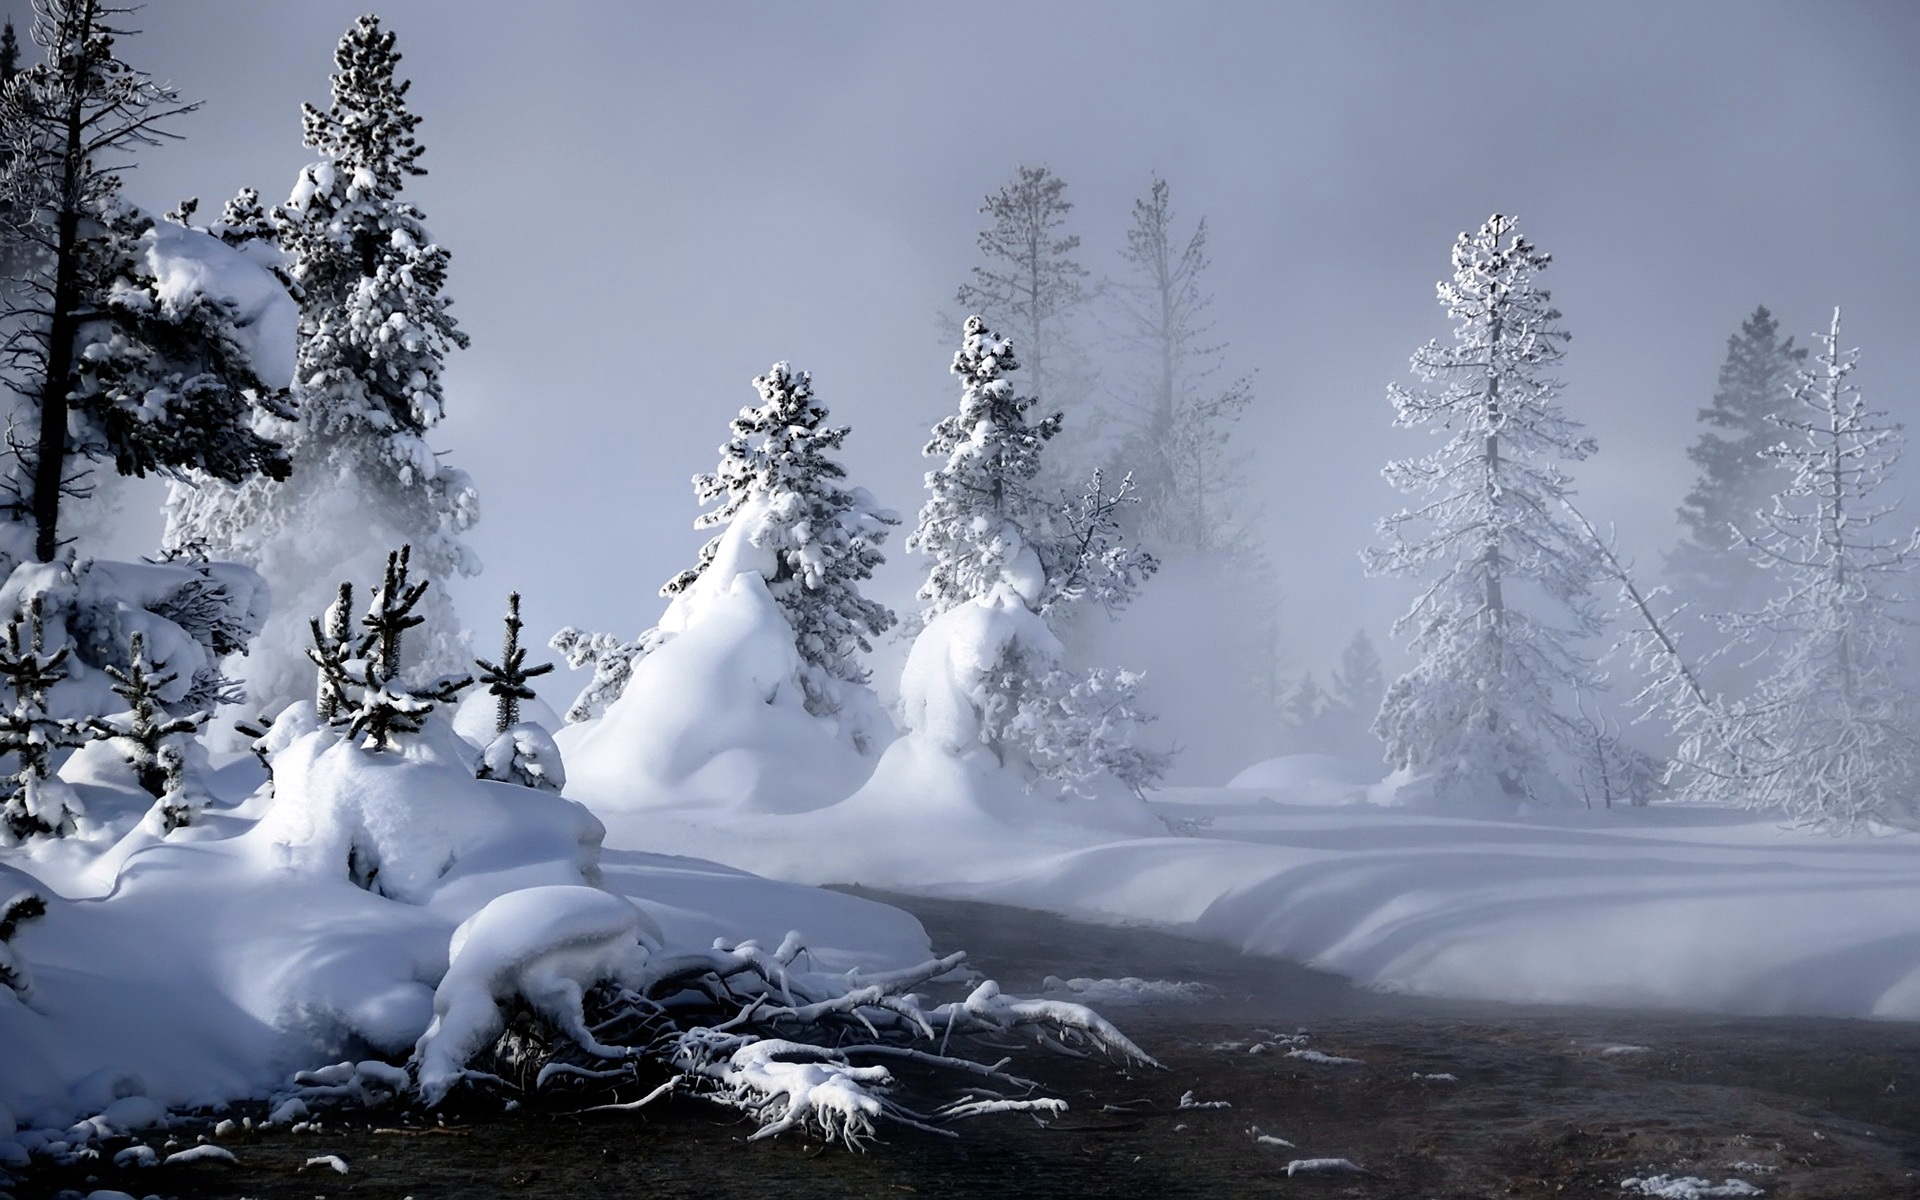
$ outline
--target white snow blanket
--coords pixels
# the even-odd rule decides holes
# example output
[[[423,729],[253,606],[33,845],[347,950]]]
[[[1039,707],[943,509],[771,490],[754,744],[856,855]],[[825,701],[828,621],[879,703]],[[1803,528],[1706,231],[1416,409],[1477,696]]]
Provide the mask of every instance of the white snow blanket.
[[[1898,833],[1842,839],[1785,827],[1761,813],[1674,808],[1558,812],[1485,820],[1362,803],[1303,804],[1299,792],[1349,786],[1342,780],[1286,779],[1293,790],[1264,805],[1257,789],[1182,789],[1154,807],[1198,836],[1129,837],[1072,820],[1055,800],[994,790],[992,777],[902,739],[861,794],[823,811],[742,821],[723,813],[655,815],[640,823],[609,813],[608,843],[696,854],[795,882],[841,882],[1031,907],[1098,922],[1147,924],[1338,972],[1364,987],[1449,997],[1717,1011],[1920,1019],[1920,834]]]
[[[438,1065],[483,1032],[490,998],[514,987],[537,999],[566,998],[568,982],[620,976],[644,945],[707,947],[716,937],[776,944],[797,929],[820,970],[895,969],[930,959],[928,936],[909,914],[865,900],[763,879],[730,868],[649,853],[600,851],[600,823],[577,803],[525,787],[473,779],[465,762],[471,748],[437,724],[399,753],[371,754],[335,740],[296,713],[275,726],[278,794],[257,796],[164,838],[139,817],[151,798],[101,782],[75,782],[105,829],[102,838],[43,839],[0,855],[0,902],[27,890],[46,897],[47,913],[16,931],[9,951],[31,974],[27,998],[0,986],[0,1162],[5,1160],[15,1128],[60,1128],[120,1103],[115,1119],[269,1092],[295,1071],[346,1058],[405,1057],[436,1020],[449,1029]]]

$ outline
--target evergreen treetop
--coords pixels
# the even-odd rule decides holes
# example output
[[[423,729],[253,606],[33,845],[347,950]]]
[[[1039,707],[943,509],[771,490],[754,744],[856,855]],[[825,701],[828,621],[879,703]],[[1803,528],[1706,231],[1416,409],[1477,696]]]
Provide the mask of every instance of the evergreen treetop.
[[[1754,533],[1773,495],[1790,477],[1769,451],[1781,438],[1775,418],[1788,408],[1796,371],[1808,354],[1791,336],[1781,340],[1777,319],[1762,305],[1730,337],[1712,403],[1698,412],[1705,427],[1687,453],[1701,473],[1677,512],[1686,536],[1668,559],[1668,569],[1684,579],[1688,589],[1718,611],[1734,607],[1764,586],[1750,556],[1741,545],[1742,536]]]
[[[735,416],[716,471],[694,477],[696,494],[703,503],[719,503],[696,518],[696,528],[726,527],[702,548],[697,566],[675,576],[661,589],[666,596],[684,593],[710,569],[739,521],[751,519],[744,532],[746,544],[772,558],[764,576],[770,594],[794,630],[796,648],[807,667],[839,681],[864,682],[868,674],[858,655],[871,650],[871,640],[896,622],[891,609],[861,595],[858,587],[884,559],[879,548],[898,517],[879,507],[865,489],[846,487],[844,468],[829,455],[841,449],[850,429],[827,424],[827,410],[816,401],[810,374],[779,361],[752,382],[762,402]],[[834,707],[828,686],[810,676],[806,683],[810,708],[824,712]]]

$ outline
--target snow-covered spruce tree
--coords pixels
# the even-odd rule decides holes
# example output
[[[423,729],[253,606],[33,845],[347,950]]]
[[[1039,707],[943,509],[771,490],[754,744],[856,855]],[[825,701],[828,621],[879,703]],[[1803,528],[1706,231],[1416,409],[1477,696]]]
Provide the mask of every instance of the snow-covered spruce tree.
[[[1591,592],[1602,572],[1588,543],[1568,529],[1560,505],[1571,484],[1561,464],[1586,458],[1596,446],[1557,403],[1561,384],[1552,377],[1568,337],[1536,276],[1551,260],[1516,232],[1512,217],[1496,214],[1475,232],[1461,234],[1452,251],[1453,277],[1438,284],[1438,296],[1455,326],[1452,346],[1430,341],[1411,359],[1414,373],[1439,390],[1390,389],[1399,427],[1438,426],[1448,441],[1429,456],[1390,463],[1383,474],[1419,502],[1380,524],[1391,544],[1364,553],[1372,574],[1421,578],[1425,586],[1394,632],[1408,635],[1415,665],[1389,687],[1374,727],[1396,769],[1434,776],[1435,795],[1447,798],[1545,798],[1551,751],[1581,752],[1584,724],[1571,712],[1575,694],[1596,687],[1593,668],[1577,644],[1602,628]]]
[[[851,427],[826,425],[827,410],[815,400],[809,373],[778,362],[752,382],[762,401],[734,418],[716,470],[693,479],[699,501],[718,505],[697,517],[695,527],[721,530],[702,547],[696,566],[678,574],[660,589],[668,597],[687,592],[714,564],[733,526],[740,526],[751,549],[768,557],[762,572],[768,591],[794,631],[809,712],[821,714],[838,711],[837,681],[862,684],[869,676],[860,656],[872,649],[871,641],[897,621],[889,607],[861,595],[859,586],[884,559],[879,549],[898,517],[878,505],[867,489],[844,486],[845,470],[829,455],[840,450]]]
[[[120,174],[128,155],[166,139],[166,121],[196,108],[116,56],[114,19],[131,10],[90,0],[44,0],[36,6],[34,37],[46,49],[46,61],[21,71],[0,94],[0,202],[12,286],[6,290],[0,358],[8,386],[22,399],[27,437],[8,439],[12,468],[1,485],[10,514],[32,524],[34,557],[51,562],[61,549],[61,498],[86,494],[86,462],[110,459],[121,474],[197,475],[229,482],[284,479],[290,464],[282,448],[253,428],[257,416],[289,416],[274,388],[261,379],[233,307],[158,266],[184,250],[189,258],[205,258],[122,199]]]
[[[1130,480],[1109,494],[1096,470],[1085,496],[1048,505],[1037,486],[1044,446],[1061,428],[1058,413],[1029,422],[1036,399],[1017,395],[1006,374],[1019,367],[1011,346],[976,315],[967,319],[951,371],[962,379],[960,410],[938,422],[923,453],[942,462],[926,476],[929,495],[906,547],[932,559],[919,596],[925,603],[920,638],[1000,636],[998,644],[974,648],[985,657],[978,682],[979,738],[1006,765],[1017,765],[1072,792],[1105,773],[1139,793],[1163,775],[1168,757],[1139,748],[1136,733],[1148,718],[1137,705],[1139,676],[1123,671],[1072,672],[1062,666],[1063,647],[1045,625],[1090,598],[1111,611],[1125,604],[1159,565],[1150,554],[1124,544],[1116,510],[1130,500]],[[968,607],[1011,612],[1016,605],[1037,626],[1031,636],[1006,632],[1006,622],[986,620],[939,629],[940,619]]]
[[[567,723],[576,724],[596,719],[621,695],[632,672],[633,663],[659,645],[664,637],[657,628],[648,630],[629,642],[604,632],[590,632],[568,625],[549,639],[549,647],[560,653],[570,669],[591,668],[593,675],[563,716]]]
[[[425,174],[414,133],[420,118],[406,107],[410,82],[398,78],[394,36],[369,15],[350,28],[335,51],[332,105],[304,110],[305,141],[320,157],[302,170],[288,201],[270,215],[301,303],[296,420],[271,426],[294,457],[293,475],[284,486],[177,487],[170,500],[167,542],[255,565],[276,590],[276,609],[245,671],[254,702],[271,710],[305,693],[305,620],[326,604],[338,579],[374,568],[380,548],[402,541],[415,547],[415,566],[439,586],[426,597],[408,668],[427,675],[460,671],[472,657],[443,584],[452,577],[477,573],[479,561],[458,537],[477,519],[477,498],[466,473],[442,464],[425,435],[443,417],[443,366],[449,351],[467,345],[444,294],[450,255],[428,232],[421,212],[401,195],[407,177]],[[227,234],[240,236],[251,213],[242,197]]]
[[[1667,558],[1666,567],[1685,597],[1713,614],[1751,608],[1769,591],[1769,581],[1742,542],[1756,531],[1760,514],[1791,476],[1769,452],[1780,439],[1780,428],[1772,419],[1787,409],[1796,372],[1808,353],[1790,337],[1780,339],[1777,319],[1762,305],[1731,335],[1711,405],[1700,410],[1699,419],[1706,426],[1687,454],[1700,473],[1678,511],[1684,537]]]
[[[976,238],[981,261],[971,269],[971,279],[957,290],[955,298],[963,311],[977,314],[1018,341],[1029,373],[1030,391],[1049,408],[1062,411],[1076,408],[1095,388],[1095,372],[1075,330],[1076,322],[1090,297],[1089,272],[1078,260],[1080,237],[1064,232],[1073,204],[1064,197],[1066,183],[1048,168],[1020,165],[1011,181],[985,198],[979,211],[992,221]]]
[[[1792,476],[1746,541],[1748,548],[1780,580],[1775,597],[1761,609],[1727,619],[1739,644],[1770,644],[1772,671],[1744,701],[1719,706],[1675,704],[1681,734],[1681,795],[1689,800],[1778,809],[1808,824],[1843,833],[1871,821],[1910,823],[1920,816],[1920,711],[1898,672],[1902,635],[1897,580],[1920,565],[1920,532],[1889,531],[1896,508],[1880,490],[1899,460],[1903,439],[1900,428],[1867,406],[1853,379],[1858,352],[1841,350],[1838,308],[1815,356],[1791,389],[1791,408],[1771,418],[1784,439],[1769,452]]]

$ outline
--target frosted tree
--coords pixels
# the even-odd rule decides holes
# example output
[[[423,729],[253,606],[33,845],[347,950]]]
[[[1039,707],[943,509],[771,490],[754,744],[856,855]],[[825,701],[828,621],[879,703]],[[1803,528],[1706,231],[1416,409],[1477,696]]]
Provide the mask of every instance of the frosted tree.
[[[703,547],[696,566],[673,577],[661,591],[675,596],[692,587],[715,562],[738,525],[747,547],[769,559],[762,573],[769,592],[794,631],[809,712],[824,713],[837,708],[836,689],[828,680],[863,683],[869,675],[860,657],[871,650],[871,640],[896,623],[891,609],[862,595],[858,587],[884,559],[879,549],[898,517],[878,505],[867,489],[844,485],[845,469],[830,456],[840,451],[850,428],[826,424],[827,411],[815,398],[809,374],[780,361],[753,381],[761,404],[743,409],[734,420],[717,469],[693,480],[699,501],[718,504],[695,520],[696,528],[721,528]]]
[[[425,438],[444,415],[443,370],[447,354],[469,342],[454,321],[445,291],[450,255],[427,230],[422,213],[402,195],[407,178],[425,174],[415,130],[421,119],[406,106],[410,82],[398,78],[394,36],[369,15],[349,29],[336,51],[330,108],[304,108],[305,143],[320,156],[302,170],[289,199],[269,216],[301,301],[296,420],[273,425],[297,464],[285,486],[175,488],[169,507],[168,543],[255,565],[275,588],[277,609],[247,671],[255,701],[271,708],[301,696],[308,687],[303,651],[305,615],[324,606],[337,580],[367,566],[379,547],[405,541],[415,548],[415,567],[440,586],[426,596],[411,666],[425,674],[459,671],[471,657],[444,585],[452,576],[476,574],[479,560],[458,536],[477,520],[477,497],[466,474],[442,463]],[[242,239],[256,216],[244,193],[229,210],[225,234]]]
[[[992,325],[1008,331],[1023,349],[1031,392],[1050,409],[1072,409],[1093,390],[1093,371],[1075,332],[1075,321],[1090,298],[1089,272],[1077,259],[1081,238],[1065,231],[1073,204],[1065,198],[1066,183],[1047,168],[1021,165],[1010,182],[985,198],[980,210],[991,222],[976,238],[981,260],[971,271],[971,280],[958,289],[955,298],[963,311],[979,314]]]
[[[520,644],[520,632],[524,625],[520,617],[520,594],[512,591],[509,596],[502,653],[498,664],[479,658],[474,662],[482,671],[477,680],[496,700],[496,734],[503,734],[520,722],[520,703],[538,698],[530,685],[531,680],[554,670],[554,663],[543,663],[530,666],[526,662],[528,650]]]
[[[922,453],[941,462],[925,479],[929,494],[905,548],[930,557],[929,575],[918,592],[928,618],[988,593],[1005,581],[1035,610],[1045,601],[1046,575],[1040,549],[1052,538],[1054,513],[1037,486],[1045,444],[1058,434],[1063,420],[1058,412],[1034,418],[1038,398],[1018,395],[1007,375],[1020,367],[1011,340],[997,336],[979,315],[968,317],[950,370],[963,381],[960,409],[937,423]]]
[[[1233,427],[1252,400],[1251,376],[1224,377],[1225,345],[1214,340],[1209,311],[1212,300],[1201,279],[1209,266],[1207,221],[1202,217],[1183,239],[1176,230],[1167,182],[1155,177],[1146,197],[1136,201],[1123,255],[1128,275],[1111,292],[1121,319],[1123,339],[1139,356],[1142,367],[1127,374],[1133,388],[1121,397],[1132,415],[1134,429],[1119,451],[1141,491],[1140,526],[1144,540],[1163,552],[1207,553],[1245,548],[1246,530],[1236,505],[1245,458],[1229,448]]]
[[[552,636],[548,646],[560,653],[570,670],[591,669],[592,677],[563,716],[568,723],[579,723],[599,718],[624,691],[634,663],[659,645],[664,637],[658,629],[651,629],[629,641],[605,632],[589,632],[569,625]]]
[[[1773,419],[1787,408],[1798,367],[1806,359],[1807,349],[1795,347],[1793,338],[1780,339],[1778,321],[1760,306],[1730,339],[1711,405],[1700,410],[1699,419],[1707,427],[1687,452],[1700,474],[1677,514],[1685,534],[1667,560],[1667,568],[1686,596],[1696,599],[1711,613],[1750,607],[1768,588],[1767,580],[1742,541],[1756,531],[1760,514],[1792,476],[1769,451],[1779,441],[1780,429]]]
[[[1061,429],[1059,414],[1030,419],[1037,400],[1017,394],[1008,374],[1020,367],[1011,345],[976,315],[967,318],[951,370],[963,382],[959,411],[939,421],[923,452],[941,463],[925,477],[929,494],[906,548],[932,559],[919,596],[924,602],[921,637],[940,642],[958,636],[966,621],[936,631],[942,617],[965,617],[960,608],[1024,612],[1039,632],[975,645],[960,654],[980,658],[980,738],[1008,766],[1011,759],[1069,791],[1082,790],[1095,776],[1111,775],[1136,793],[1153,784],[1167,768],[1167,758],[1137,745],[1138,727],[1150,719],[1137,704],[1138,675],[1097,669],[1083,674],[1062,666],[1062,647],[1045,624],[1091,598],[1110,611],[1124,605],[1158,566],[1152,555],[1125,544],[1115,510],[1130,501],[1131,481],[1109,493],[1097,470],[1080,499],[1047,502],[1038,484],[1045,444]]]
[[[1553,749],[1579,754],[1585,737],[1571,695],[1595,686],[1592,665],[1577,645],[1602,627],[1591,592],[1602,571],[1589,545],[1569,530],[1559,503],[1572,486],[1562,464],[1586,458],[1596,447],[1557,402],[1561,384],[1550,374],[1563,357],[1567,335],[1537,276],[1551,260],[1517,232],[1512,217],[1496,214],[1475,232],[1461,234],[1452,251],[1453,277],[1438,284],[1438,296],[1455,326],[1452,345],[1430,342],[1414,354],[1411,368],[1433,390],[1390,389],[1399,427],[1436,427],[1448,440],[1432,455],[1388,464],[1386,478],[1418,502],[1381,522],[1389,545],[1365,552],[1371,573],[1422,579],[1424,588],[1394,630],[1407,636],[1415,665],[1389,687],[1374,727],[1395,767],[1434,775],[1436,794],[1459,799],[1491,793],[1517,799],[1543,796]]]
[[[1760,564],[1779,577],[1779,591],[1763,608],[1728,618],[1739,644],[1770,644],[1772,671],[1744,700],[1715,708],[1681,703],[1674,706],[1683,737],[1681,792],[1688,799],[1775,809],[1813,825],[1844,832],[1868,821],[1911,823],[1919,812],[1915,700],[1898,673],[1902,636],[1900,578],[1920,564],[1920,533],[1894,530],[1895,502],[1881,490],[1900,459],[1902,430],[1868,405],[1852,380],[1858,352],[1842,350],[1838,308],[1814,358],[1791,388],[1791,407],[1771,418],[1783,438],[1769,452],[1792,476],[1744,542]]]
[[[36,6],[34,37],[46,50],[46,60],[19,72],[0,93],[0,238],[11,277],[0,316],[0,363],[8,387],[24,401],[25,437],[8,434],[10,468],[0,486],[7,511],[32,525],[34,557],[51,562],[61,549],[61,500],[88,494],[89,461],[110,460],[122,475],[196,476],[228,481],[285,478],[290,462],[280,446],[254,429],[255,419],[289,415],[276,394],[259,376],[231,307],[201,291],[155,275],[155,221],[122,199],[120,174],[129,156],[168,137],[167,122],[196,108],[118,57],[113,21],[131,10],[92,0],[44,0]]]

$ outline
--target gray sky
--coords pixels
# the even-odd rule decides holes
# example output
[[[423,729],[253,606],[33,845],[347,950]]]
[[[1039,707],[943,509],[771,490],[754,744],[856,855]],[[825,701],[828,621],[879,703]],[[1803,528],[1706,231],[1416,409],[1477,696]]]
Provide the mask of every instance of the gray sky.
[[[508,588],[523,589],[531,632],[573,623],[632,634],[658,616],[656,589],[700,544],[688,476],[707,468],[754,375],[782,357],[809,370],[835,418],[855,426],[847,456],[853,477],[908,516],[918,507],[925,428],[958,398],[945,370],[954,342],[934,324],[973,261],[978,203],[1022,162],[1048,164],[1067,181],[1088,266],[1113,273],[1130,205],[1160,171],[1183,219],[1210,218],[1216,312],[1233,369],[1257,371],[1257,407],[1244,423],[1296,662],[1319,669],[1361,623],[1380,639],[1411,593],[1406,583],[1365,579],[1355,554],[1397,500],[1377,476],[1382,462],[1429,443],[1391,430],[1386,391],[1418,344],[1448,331],[1432,292],[1455,235],[1504,210],[1557,262],[1545,277],[1572,333],[1564,401],[1602,446],[1575,474],[1590,514],[1617,523],[1644,567],[1656,566],[1691,475],[1684,454],[1732,330],[1760,302],[1803,340],[1841,303],[1869,399],[1910,421],[1920,406],[1920,162],[1912,133],[1920,113],[1920,7],[1910,3],[742,4],[395,2],[378,6],[403,51],[430,175],[409,188],[454,260],[450,293],[474,347],[453,360],[439,445],[477,478],[486,515],[472,538],[488,569],[461,592],[468,619],[486,629]],[[301,163],[299,102],[325,103],[332,45],[367,1],[164,0],[123,55],[206,105],[177,126],[186,141],[149,154],[129,184],[135,199],[161,209],[192,193],[211,211],[243,184],[282,199]],[[887,591],[905,596],[918,573],[896,552]],[[23,0],[3,1],[24,34]]]

